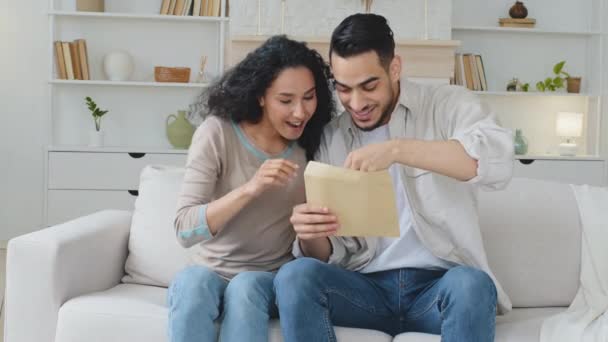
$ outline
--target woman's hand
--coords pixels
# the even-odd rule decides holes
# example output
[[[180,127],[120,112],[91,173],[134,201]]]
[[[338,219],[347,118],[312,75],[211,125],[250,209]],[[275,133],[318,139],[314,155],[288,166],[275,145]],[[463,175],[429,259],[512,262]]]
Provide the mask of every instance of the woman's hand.
[[[309,240],[327,237],[335,234],[339,226],[338,221],[336,216],[326,208],[314,206],[304,203],[294,207],[291,218],[290,220],[299,239],[304,240]]]
[[[297,175],[297,171],[299,167],[296,163],[283,159],[267,159],[260,167],[256,173],[248,183],[246,183],[245,188],[246,193],[254,197],[258,196],[270,188],[286,186],[290,180],[295,178]]]

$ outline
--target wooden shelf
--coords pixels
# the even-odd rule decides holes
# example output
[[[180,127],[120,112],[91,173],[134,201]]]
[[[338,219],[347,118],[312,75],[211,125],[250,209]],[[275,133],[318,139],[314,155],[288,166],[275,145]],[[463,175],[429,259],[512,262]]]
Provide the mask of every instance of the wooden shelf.
[[[454,63],[454,54],[456,47],[460,46],[461,42],[457,40],[396,40],[395,52],[406,62],[407,66],[404,70],[404,74],[409,77],[444,79],[448,79],[453,75]],[[239,62],[250,52],[256,48],[270,37],[266,35],[253,35],[241,36],[237,35],[229,38],[230,50],[228,65],[232,66]],[[307,42],[309,47],[316,50],[327,60],[329,56],[329,52],[330,38],[325,36],[290,36],[291,39]]]
[[[485,32],[508,33],[537,34],[544,34],[567,35],[592,36],[597,35],[601,35],[601,31],[579,31],[557,30],[551,30],[535,28],[521,28],[503,27],[466,26],[456,26],[452,28],[452,31],[476,31]]]
[[[114,146],[100,147],[78,146],[73,146],[60,145],[56,146],[47,146],[47,152],[76,152],[99,153],[145,153],[168,154],[187,154],[189,150],[183,149],[177,149],[157,147],[140,147],[132,146],[134,147]]]
[[[52,84],[63,85],[83,85],[106,86],[116,86],[139,87],[162,87],[185,88],[204,88],[210,85],[207,83],[181,83],[159,82],[126,81],[117,81],[95,80],[62,80],[54,79],[48,82]]]
[[[50,11],[48,15],[59,17],[91,18],[114,19],[128,19],[145,20],[168,21],[206,22],[220,22],[229,21],[229,18],[225,17],[188,16],[163,15],[157,14],[118,13],[102,12],[87,12],[65,11]]]
[[[597,97],[597,95],[585,93],[578,93],[556,92],[541,92],[535,91],[525,92],[519,91],[515,92],[509,91],[474,91],[472,92],[479,95],[500,96],[540,96],[549,97],[553,96],[580,97]]]

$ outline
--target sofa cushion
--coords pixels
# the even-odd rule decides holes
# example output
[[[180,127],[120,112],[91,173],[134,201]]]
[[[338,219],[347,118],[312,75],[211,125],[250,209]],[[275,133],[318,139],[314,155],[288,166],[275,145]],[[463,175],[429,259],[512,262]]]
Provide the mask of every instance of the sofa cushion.
[[[490,265],[497,278],[510,297],[514,307],[568,306],[575,296],[579,283],[581,230],[577,204],[569,184],[519,178],[514,178],[504,191],[490,192],[480,192],[479,197],[480,221],[484,243]]]
[[[155,342],[166,341],[167,311],[165,298],[167,290],[165,288],[132,284],[121,284],[109,290],[86,295],[72,299],[64,304],[59,311],[56,336],[56,341],[69,342],[84,341],[93,342],[102,341],[125,342],[140,341]],[[541,323],[547,317],[562,312],[566,308],[528,308],[526,309],[515,309],[507,315],[497,317],[496,342],[538,342]],[[377,331],[371,330],[336,327],[336,333],[339,341],[391,341],[390,336]],[[396,336],[394,342],[440,342],[439,335],[414,333],[406,333]],[[270,327],[270,341],[275,342],[283,341],[278,321],[272,320]]]
[[[136,341],[157,342],[165,342],[167,338],[167,320],[166,295],[167,289],[159,287],[131,284],[121,284],[109,290],[86,295],[72,299],[64,304],[59,311],[56,336],[56,341],[69,342],[79,342],[83,341],[92,342],[131,342]],[[388,342],[392,340],[390,336],[378,331],[337,327],[336,332],[339,341]],[[272,320],[269,330],[270,341],[275,342],[283,341],[278,321]]]
[[[497,316],[495,342],[538,342],[542,323],[544,319],[561,312],[567,308],[527,308],[523,309],[515,309],[505,316]],[[439,335],[435,335],[418,333],[404,333],[395,337],[394,342],[440,342],[441,339]]]
[[[173,228],[173,221],[175,216],[177,199],[185,169],[165,166],[147,166],[142,171],[140,178],[139,195],[136,201],[131,226],[128,246],[129,252],[125,266],[126,274],[123,278],[123,282],[168,287],[174,275],[186,266],[189,262],[189,250],[183,248],[177,241]]]

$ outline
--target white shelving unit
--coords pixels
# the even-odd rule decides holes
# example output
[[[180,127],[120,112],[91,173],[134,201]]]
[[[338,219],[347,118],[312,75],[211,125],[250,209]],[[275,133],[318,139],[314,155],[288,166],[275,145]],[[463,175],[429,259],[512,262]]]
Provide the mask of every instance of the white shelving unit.
[[[227,33],[226,0],[221,0],[221,17],[159,15],[161,0],[105,0],[105,12],[76,12],[76,0],[49,0],[48,19],[49,25],[47,147],[45,154],[45,223],[53,224],[103,208],[130,209],[137,193],[139,172],[145,164],[184,165],[187,151],[172,148],[166,137],[165,128],[167,117],[189,106],[212,79],[220,75],[224,68]],[[72,41],[76,39],[86,39],[91,80],[58,80],[53,41]],[[103,56],[114,50],[125,50],[134,58],[134,73],[129,81],[108,81],[103,71]],[[99,107],[110,111],[100,120],[105,136],[104,147],[88,147],[88,133],[94,129],[93,120],[85,104],[85,96],[91,96]],[[190,83],[162,83],[154,81],[154,66],[191,67]],[[207,56],[205,80],[198,79],[201,56]]]
[[[507,33],[517,33],[521,34],[542,35],[575,35],[588,36],[599,35],[602,33],[599,31],[578,31],[556,30],[545,29],[529,28],[496,27],[480,26],[454,26],[451,30],[455,32],[462,31],[479,31],[484,32]]]
[[[48,59],[49,63],[48,146],[86,146],[88,142],[87,134],[94,123],[84,103],[84,97],[91,96],[100,107],[110,111],[101,119],[107,146],[140,146],[170,148],[164,132],[165,118],[180,109],[185,109],[208,84],[212,78],[218,76],[224,69],[224,55],[228,18],[224,16],[226,3],[222,0],[220,17],[158,15],[161,1],[129,0],[105,0],[105,12],[77,12],[74,0],[49,0],[49,38]],[[72,41],[79,38],[86,39],[91,80],[58,80],[52,42],[57,40]],[[102,68],[104,55],[114,50],[124,50],[133,56],[135,67],[130,81],[121,82],[107,81]],[[191,68],[190,83],[160,83],[154,81],[154,66],[183,66]],[[205,70],[208,76],[202,83],[197,83],[200,60],[203,55],[208,57]]]
[[[95,12],[80,12],[68,11],[50,10],[49,15],[57,17],[80,17],[118,19],[134,19],[151,20],[174,21],[212,22],[226,22],[230,19],[223,17],[212,17],[190,16],[163,15],[157,14],[148,14],[126,13]]]
[[[454,0],[452,38],[461,41],[460,52],[469,52],[482,55],[488,81],[489,91],[475,92],[497,109],[499,116],[515,128],[521,128],[530,140],[530,147],[535,154],[547,153],[551,145],[557,144],[559,138],[551,135],[554,129],[556,110],[585,112],[586,133],[579,143],[584,149],[580,153],[599,156],[601,139],[599,135],[602,122],[602,96],[604,91],[602,76],[605,71],[603,59],[603,24],[601,18],[606,9],[605,0],[582,0],[572,7],[566,0],[523,2],[528,8],[529,16],[538,20],[535,28],[507,28],[498,26],[498,18],[508,16],[508,9],[515,1],[505,0],[490,3],[480,0]],[[556,92],[538,92],[535,88],[536,82],[553,75],[552,66],[562,60],[566,61],[565,70],[574,76],[583,76],[581,94],[570,94],[561,89]],[[530,92],[505,92],[506,85],[515,76],[522,82],[530,84]],[[543,122],[536,120],[512,120],[517,115],[521,117],[543,117]]]
[[[51,84],[62,85],[70,85],[83,86],[87,85],[98,86],[111,86],[134,87],[155,87],[190,88],[205,88],[209,86],[209,83],[180,83],[158,82],[152,82],[124,81],[117,81],[95,80],[68,80],[54,79],[48,82]]]
[[[472,91],[476,94],[480,95],[503,96],[533,96],[556,97],[597,97],[599,96],[594,94],[580,93],[569,93],[560,91],[552,92],[541,92],[534,90],[526,92],[518,91]]]
[[[135,153],[158,154],[181,154],[186,155],[188,151],[183,149],[167,149],[159,148],[141,147],[133,146],[129,147],[125,146],[99,147],[77,146],[50,146],[46,149],[50,152],[74,152],[97,153]]]
[[[607,119],[605,79],[606,27],[605,18],[608,13],[607,0],[581,0],[574,5],[566,0],[543,0],[523,2],[528,9],[528,17],[537,19],[536,28],[513,28],[499,27],[497,19],[508,16],[508,10],[514,4],[515,0],[504,0],[488,2],[483,0],[453,0],[452,39],[462,41],[458,52],[480,54],[483,60],[489,91],[474,92],[495,111],[505,126],[514,130],[520,128],[529,141],[529,155],[517,156],[518,160],[536,160],[534,168],[547,167],[533,171],[530,176],[569,181],[576,179],[567,175],[553,176],[559,173],[559,166],[568,169],[572,165],[591,168],[587,175],[592,175],[590,182],[596,184],[606,184],[606,141],[608,133],[601,129]],[[555,118],[558,111],[574,111],[584,113],[584,136],[577,139],[579,155],[572,157],[557,156],[557,145],[562,141],[555,133]],[[535,83],[553,75],[553,65],[562,60],[566,61],[564,69],[573,76],[582,76],[581,94],[571,94],[562,89],[555,92],[540,92],[536,90]],[[530,84],[529,92],[505,92],[506,85],[513,77]],[[526,169],[516,169],[516,175],[527,176]],[[597,174],[604,174],[603,179],[598,179]]]

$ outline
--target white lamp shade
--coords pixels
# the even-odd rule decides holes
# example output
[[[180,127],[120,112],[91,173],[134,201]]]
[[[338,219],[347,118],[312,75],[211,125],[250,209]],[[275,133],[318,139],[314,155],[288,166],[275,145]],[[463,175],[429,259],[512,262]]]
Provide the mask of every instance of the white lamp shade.
[[[582,135],[583,121],[583,114],[574,112],[557,112],[556,129],[556,135],[563,137],[579,137]]]

